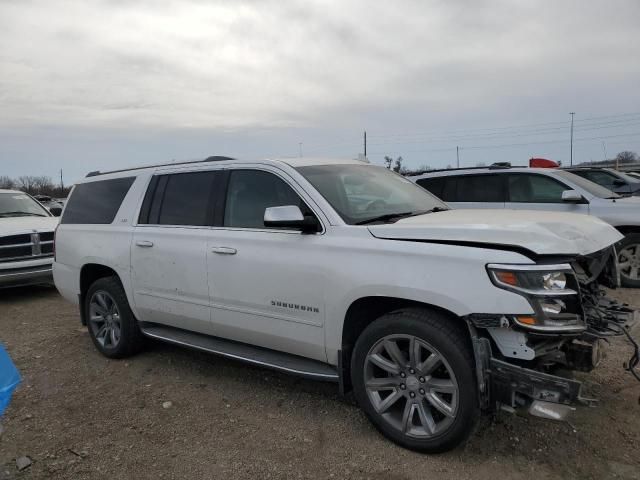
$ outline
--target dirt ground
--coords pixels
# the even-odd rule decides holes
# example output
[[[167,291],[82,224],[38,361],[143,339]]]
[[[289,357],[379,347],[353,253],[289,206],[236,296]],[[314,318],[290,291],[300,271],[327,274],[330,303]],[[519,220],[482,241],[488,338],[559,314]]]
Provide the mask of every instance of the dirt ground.
[[[640,479],[640,386],[621,366],[631,351],[621,339],[613,341],[603,365],[585,378],[588,392],[601,399],[599,407],[578,409],[570,424],[504,414],[495,420],[484,419],[466,446],[448,454],[427,456],[400,449],[380,436],[354,404],[339,397],[336,385],[304,380],[164,344],[152,343],[144,352],[129,360],[111,361],[96,352],[74,306],[64,302],[53,288],[41,287],[0,292],[0,340],[5,344],[24,378],[3,420],[4,432],[0,438],[0,479],[115,478],[213,478],[294,479],[298,478],[443,479],[512,479],[607,478]],[[640,291],[622,290],[615,293],[621,299],[640,306]],[[15,459],[27,455],[33,463],[19,473]]]

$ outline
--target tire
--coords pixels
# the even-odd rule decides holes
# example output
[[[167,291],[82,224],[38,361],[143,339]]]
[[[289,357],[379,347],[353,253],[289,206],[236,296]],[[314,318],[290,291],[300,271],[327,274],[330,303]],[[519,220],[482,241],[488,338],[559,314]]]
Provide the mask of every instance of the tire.
[[[356,342],[351,363],[351,376],[356,400],[375,427],[386,437],[405,448],[427,453],[437,453],[450,450],[462,444],[473,431],[480,413],[473,355],[465,330],[451,318],[434,311],[413,308],[394,311],[377,319],[364,330]],[[394,368],[404,361],[404,368]],[[410,347],[415,351],[413,355],[408,355]]]
[[[85,296],[84,307],[85,315],[90,336],[97,350],[108,358],[123,358],[131,356],[138,352],[143,347],[144,339],[137,321],[131,310],[123,288],[117,277],[105,277],[97,280],[90,286]]]
[[[640,288],[640,233],[629,233],[617,245],[619,268],[620,272],[621,286],[629,288]]]

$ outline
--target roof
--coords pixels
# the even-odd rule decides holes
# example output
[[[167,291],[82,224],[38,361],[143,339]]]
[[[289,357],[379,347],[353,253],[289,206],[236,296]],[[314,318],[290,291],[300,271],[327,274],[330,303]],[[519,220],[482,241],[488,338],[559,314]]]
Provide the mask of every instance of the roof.
[[[426,172],[413,178],[413,179],[422,178],[443,176],[475,174],[496,173],[523,172],[528,172],[548,174],[550,172],[559,170],[555,168],[542,168],[520,167],[472,167],[467,169],[462,168],[458,169],[437,170]]]
[[[295,168],[300,167],[322,165],[351,164],[365,164],[365,162],[358,160],[345,159],[325,158],[300,157],[294,158],[272,159],[284,163]]]
[[[293,158],[253,159],[239,159],[222,156],[211,156],[206,159],[150,165],[127,168],[108,171],[94,171],[90,172],[85,176],[90,178],[99,176],[124,173],[134,171],[139,171],[164,167],[189,166],[191,165],[196,166],[205,164],[211,162],[231,162],[235,164],[247,164],[259,162],[276,163],[283,163],[293,167],[297,167],[317,165],[346,164],[365,164],[363,161],[346,159],[316,158],[301,157]]]

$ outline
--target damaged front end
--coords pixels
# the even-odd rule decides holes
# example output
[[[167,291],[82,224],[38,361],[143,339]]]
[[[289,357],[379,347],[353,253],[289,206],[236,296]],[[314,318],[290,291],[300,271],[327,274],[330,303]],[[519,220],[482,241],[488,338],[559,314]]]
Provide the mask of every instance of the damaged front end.
[[[566,374],[572,371],[588,372],[597,366],[602,358],[604,343],[612,336],[625,336],[633,347],[633,354],[624,368],[640,381],[638,366],[640,359],[640,349],[631,332],[631,328],[637,323],[635,310],[626,305],[607,298],[603,286],[615,288],[620,285],[614,246],[598,252],[563,262],[541,263],[534,265],[487,265],[489,276],[497,287],[517,293],[527,298],[533,308],[534,314],[468,315],[467,322],[471,332],[477,364],[478,384],[483,408],[489,410],[499,407],[507,410],[525,408],[533,415],[558,420],[566,418],[576,404],[589,405],[596,401],[582,396],[582,383]]]

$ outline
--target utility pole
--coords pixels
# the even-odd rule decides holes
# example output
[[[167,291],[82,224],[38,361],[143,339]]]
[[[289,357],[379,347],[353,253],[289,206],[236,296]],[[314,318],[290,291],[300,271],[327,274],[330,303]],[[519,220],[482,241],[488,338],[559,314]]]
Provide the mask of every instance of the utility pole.
[[[367,134],[365,129],[364,134],[364,156],[366,159],[367,155]]]
[[[606,145],[604,141],[602,141],[603,156],[603,160],[605,161],[607,160]]]
[[[456,150],[457,164],[457,168],[460,168],[459,155],[459,146],[456,146]]]
[[[570,140],[570,166],[574,165],[573,164],[573,140],[574,122],[574,118],[575,112],[570,112],[571,118]]]
[[[62,168],[61,170],[60,168],[60,179],[61,191],[61,195],[63,195],[64,191],[63,174]]]

